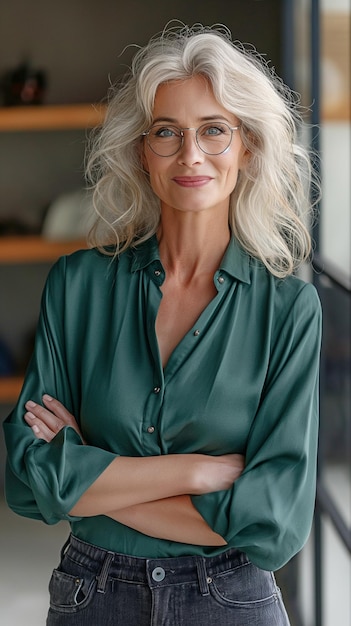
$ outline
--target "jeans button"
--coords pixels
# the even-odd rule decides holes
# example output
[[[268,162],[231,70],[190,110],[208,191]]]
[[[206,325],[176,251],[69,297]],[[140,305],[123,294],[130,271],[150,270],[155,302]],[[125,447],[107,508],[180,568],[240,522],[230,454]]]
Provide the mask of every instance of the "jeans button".
[[[161,567],[156,567],[152,572],[152,574],[151,574],[154,581],[159,582],[163,581],[165,577],[165,570]]]

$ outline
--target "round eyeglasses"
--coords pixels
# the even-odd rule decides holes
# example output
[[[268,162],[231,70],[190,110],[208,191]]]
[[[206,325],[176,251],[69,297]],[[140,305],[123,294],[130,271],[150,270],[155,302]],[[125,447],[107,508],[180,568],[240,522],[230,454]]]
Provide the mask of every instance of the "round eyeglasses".
[[[210,122],[204,124],[197,128],[179,128],[175,126],[160,124],[153,125],[149,130],[141,134],[146,137],[150,149],[157,155],[163,157],[167,157],[172,156],[180,150],[184,142],[184,131],[195,131],[196,142],[200,150],[209,155],[219,155],[225,153],[230,147],[232,141],[233,131],[239,130],[240,126],[231,127],[223,122]]]

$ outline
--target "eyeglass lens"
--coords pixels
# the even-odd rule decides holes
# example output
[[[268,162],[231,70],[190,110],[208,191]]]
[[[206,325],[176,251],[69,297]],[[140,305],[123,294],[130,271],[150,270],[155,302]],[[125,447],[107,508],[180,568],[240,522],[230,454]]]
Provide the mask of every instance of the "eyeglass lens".
[[[226,123],[205,123],[196,130],[196,140],[199,147],[203,152],[212,155],[216,155],[222,153],[230,146],[232,135],[232,130]],[[176,153],[181,148],[183,141],[183,131],[177,127],[161,125],[154,125],[149,131],[147,135],[148,142],[151,149],[160,156],[170,156]],[[183,129],[186,131],[195,129]]]

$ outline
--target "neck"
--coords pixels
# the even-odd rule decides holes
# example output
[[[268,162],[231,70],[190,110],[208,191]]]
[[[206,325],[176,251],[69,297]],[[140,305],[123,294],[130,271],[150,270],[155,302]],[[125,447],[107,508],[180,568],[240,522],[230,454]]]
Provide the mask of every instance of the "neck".
[[[173,216],[163,212],[159,229],[157,233],[161,260],[168,274],[176,275],[181,282],[187,282],[192,278],[206,273],[213,274],[218,267],[230,240],[230,232],[227,215],[218,215],[214,218],[200,213],[181,213]]]

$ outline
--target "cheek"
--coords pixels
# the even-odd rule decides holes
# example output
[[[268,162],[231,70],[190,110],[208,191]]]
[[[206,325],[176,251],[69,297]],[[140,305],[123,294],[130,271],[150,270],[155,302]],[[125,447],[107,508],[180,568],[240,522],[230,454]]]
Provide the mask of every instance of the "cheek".
[[[146,147],[142,153],[142,163],[144,168],[150,175],[150,179],[157,179],[161,175],[165,165],[160,158],[155,155]]]
[[[230,185],[231,184],[234,187],[236,183],[238,176],[240,168],[240,164],[236,159],[234,164],[232,160],[229,164],[228,162],[228,167],[226,173],[226,179]]]
[[[156,196],[161,200],[167,201],[167,197],[169,199],[170,195],[170,191],[168,187],[164,182],[160,176],[156,175],[149,174],[149,179],[151,188]]]
[[[148,165],[149,181],[151,188],[156,196],[157,196],[162,199],[163,193],[164,185],[162,182],[162,174],[161,176],[158,168],[155,170],[149,162]]]
[[[156,156],[154,159],[153,155],[144,154],[144,158],[143,162],[144,168],[149,174],[150,179],[150,183],[152,187],[162,185],[162,181],[167,178],[166,173],[168,164],[162,161],[162,158]]]

